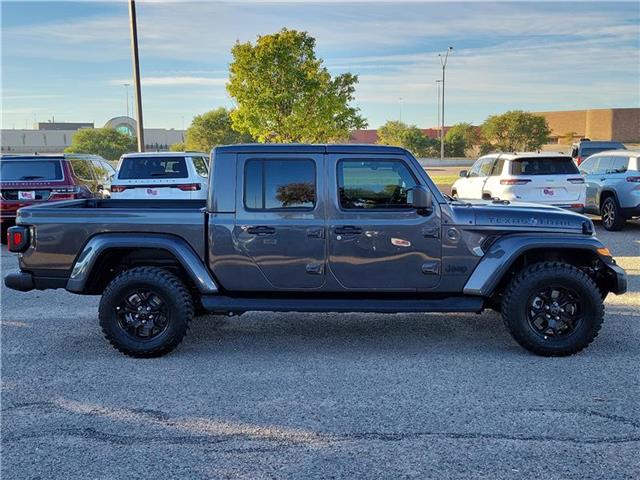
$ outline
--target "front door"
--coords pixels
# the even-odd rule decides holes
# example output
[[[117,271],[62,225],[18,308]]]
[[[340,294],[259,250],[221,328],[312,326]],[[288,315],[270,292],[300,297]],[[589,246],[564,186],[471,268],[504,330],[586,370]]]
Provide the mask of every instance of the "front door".
[[[407,191],[422,182],[419,167],[401,156],[375,155],[337,155],[328,156],[329,196],[331,200],[328,204],[328,246],[329,268],[341,288],[350,290],[411,291],[433,289],[439,284],[441,272],[440,213],[439,205],[435,201],[431,212],[420,212],[407,204]]]
[[[265,280],[264,284],[274,288],[297,290],[320,288],[326,282],[324,206],[319,193],[325,180],[319,174],[323,167],[323,156],[319,154],[304,155],[276,154],[238,155],[237,177],[242,188],[238,190],[236,217],[233,238],[236,251],[249,260],[258,269],[250,268],[245,270],[249,276],[260,275]],[[261,285],[257,278],[245,278],[246,285]],[[244,289],[241,284],[237,289]]]

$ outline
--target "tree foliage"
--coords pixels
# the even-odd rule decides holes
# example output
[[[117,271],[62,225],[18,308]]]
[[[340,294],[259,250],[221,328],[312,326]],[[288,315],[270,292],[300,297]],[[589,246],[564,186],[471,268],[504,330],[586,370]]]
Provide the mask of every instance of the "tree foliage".
[[[388,121],[377,130],[378,138],[377,144],[400,146],[409,150],[416,156],[420,157],[435,156],[439,150],[439,142],[426,136],[416,125],[408,125],[400,121]]]
[[[469,123],[458,123],[449,128],[444,138],[445,148],[445,155],[452,157],[462,157],[466,156],[466,151],[472,148],[480,143],[480,133],[478,128]]]
[[[96,129],[83,129],[79,130],[73,135],[71,144],[64,151],[68,153],[83,153],[99,155],[108,160],[117,160],[123,154],[137,150],[137,143],[135,138],[111,128],[100,128]]]
[[[207,152],[217,145],[221,145],[252,142],[252,136],[240,133],[233,129],[230,112],[221,106],[220,108],[195,116],[185,135],[185,142],[183,145],[183,150],[194,150]]]
[[[356,75],[345,73],[333,78],[315,53],[315,39],[306,32],[284,29],[274,34],[259,36],[255,44],[237,42],[231,50],[233,60],[230,66],[230,76],[227,90],[237,103],[237,108],[231,113],[234,129],[251,135],[260,142],[302,142],[317,143],[346,140],[351,130],[366,127],[366,122],[359,114],[359,109],[350,105],[354,98],[355,86],[358,80]]]
[[[544,117],[527,112],[517,110],[513,110],[500,115],[494,115],[487,118],[481,127],[484,140],[490,144],[494,149],[502,151],[522,151],[535,150],[539,148],[548,141],[551,131]]]
[[[184,142],[178,142],[171,145],[170,144],[169,150],[173,152],[182,152],[186,150],[186,147]]]

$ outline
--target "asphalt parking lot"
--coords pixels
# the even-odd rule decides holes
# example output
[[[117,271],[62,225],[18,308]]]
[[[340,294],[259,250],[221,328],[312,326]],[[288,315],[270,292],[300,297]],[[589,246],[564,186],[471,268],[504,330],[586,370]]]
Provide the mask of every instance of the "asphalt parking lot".
[[[606,319],[599,337],[586,351],[569,358],[539,358],[525,352],[506,334],[498,315],[428,315],[248,314],[222,322],[218,316],[195,319],[191,332],[175,353],[161,359],[135,360],[120,355],[102,337],[96,321],[98,299],[57,291],[18,293],[2,288],[2,479],[215,478],[327,478],[640,479],[640,221],[614,234],[598,228],[598,234],[630,275],[630,293],[606,299]],[[2,250],[2,272],[16,268],[16,258]]]

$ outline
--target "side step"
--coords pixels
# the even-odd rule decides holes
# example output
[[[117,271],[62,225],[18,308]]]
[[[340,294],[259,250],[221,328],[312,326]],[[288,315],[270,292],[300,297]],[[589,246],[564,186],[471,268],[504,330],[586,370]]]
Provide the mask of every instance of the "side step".
[[[206,295],[201,297],[201,302],[206,311],[217,312],[234,312],[257,311],[286,312],[359,312],[384,313],[437,312],[469,312],[480,313],[483,308],[483,301],[482,297],[464,296],[459,296],[431,299],[409,298],[386,298],[382,299],[366,298],[302,298],[232,297],[220,295]]]

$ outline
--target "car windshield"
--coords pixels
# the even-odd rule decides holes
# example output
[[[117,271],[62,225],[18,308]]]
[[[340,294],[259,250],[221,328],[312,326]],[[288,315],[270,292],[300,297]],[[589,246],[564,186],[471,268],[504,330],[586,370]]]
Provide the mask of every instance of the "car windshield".
[[[0,164],[1,171],[0,176],[0,181],[12,181],[16,182],[23,181],[54,181],[63,179],[61,163],[59,160],[40,160],[36,161],[26,159],[22,160],[10,160],[12,161],[3,160]]]
[[[530,158],[522,158],[511,161],[511,175],[562,175],[579,174],[578,168],[570,157],[534,157]]]
[[[123,159],[118,176],[119,179],[130,179],[171,178],[188,178],[188,173],[186,163],[184,157],[129,157]]]

